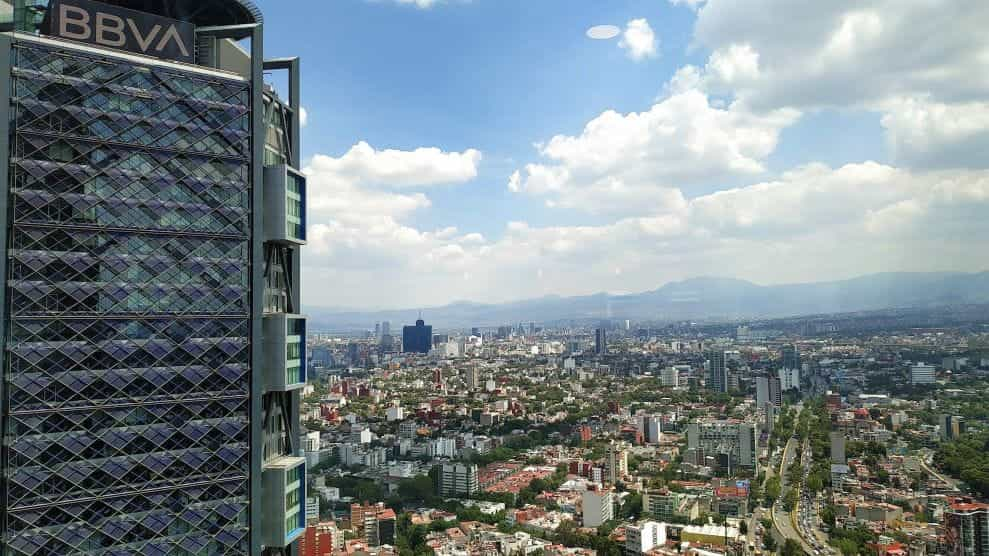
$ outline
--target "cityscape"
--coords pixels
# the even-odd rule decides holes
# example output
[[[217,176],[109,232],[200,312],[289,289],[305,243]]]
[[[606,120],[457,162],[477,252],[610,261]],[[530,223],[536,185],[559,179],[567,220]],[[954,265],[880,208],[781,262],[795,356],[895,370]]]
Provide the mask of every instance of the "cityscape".
[[[0,556],[989,556],[989,179],[983,151],[989,137],[989,5],[958,1],[642,0],[586,3],[551,0],[0,0],[0,181],[3,185],[0,423]]]

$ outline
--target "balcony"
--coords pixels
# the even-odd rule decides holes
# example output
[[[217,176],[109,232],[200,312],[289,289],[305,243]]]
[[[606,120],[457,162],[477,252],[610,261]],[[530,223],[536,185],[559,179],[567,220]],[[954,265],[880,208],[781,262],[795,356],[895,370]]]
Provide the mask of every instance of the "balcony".
[[[263,322],[263,341],[265,389],[269,392],[286,392],[304,387],[307,381],[306,326],[306,318],[300,315],[280,314],[265,314]]]
[[[303,245],[306,241],[306,179],[304,175],[286,165],[266,166],[264,172],[264,223],[265,241],[286,244]]]
[[[305,480],[306,476],[305,457],[279,457],[264,464],[262,476],[262,488],[265,500],[262,522],[262,543],[267,547],[287,547],[305,532],[305,503],[306,491]]]

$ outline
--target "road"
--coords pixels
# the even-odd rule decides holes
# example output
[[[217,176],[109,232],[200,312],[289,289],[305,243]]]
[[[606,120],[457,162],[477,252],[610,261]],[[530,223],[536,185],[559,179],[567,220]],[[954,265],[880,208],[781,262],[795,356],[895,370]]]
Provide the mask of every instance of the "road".
[[[806,505],[811,501],[804,498],[800,490],[801,485],[797,485],[797,505],[790,513],[785,510],[781,499],[775,503],[771,511],[777,541],[781,545],[787,538],[798,542],[804,552],[809,555],[830,555],[836,553],[827,544],[827,537],[821,538],[817,523],[818,517],[812,507]],[[798,440],[790,437],[785,446],[777,473],[779,474],[782,494],[787,493],[788,485],[787,470],[795,460]],[[801,464],[805,475],[810,471],[812,453],[809,444],[805,441],[802,452]],[[802,405],[796,405],[797,419],[803,409]],[[802,501],[805,505],[803,513],[799,510]],[[771,475],[772,470],[767,470],[767,480]]]
[[[928,474],[933,476],[942,482],[954,489],[962,493],[961,482],[955,479],[944,476],[935,470],[931,465],[933,461],[933,454],[926,455],[922,455],[917,458],[923,468]]]
[[[796,530],[794,515],[784,509],[781,499],[773,505],[772,516],[774,524],[778,533],[777,538],[781,540],[790,539],[798,542],[806,554],[814,554],[815,550],[803,538]],[[786,470],[793,462],[796,456],[797,439],[790,438],[784,449],[780,464],[779,473],[781,485],[781,493],[786,493],[788,486]]]

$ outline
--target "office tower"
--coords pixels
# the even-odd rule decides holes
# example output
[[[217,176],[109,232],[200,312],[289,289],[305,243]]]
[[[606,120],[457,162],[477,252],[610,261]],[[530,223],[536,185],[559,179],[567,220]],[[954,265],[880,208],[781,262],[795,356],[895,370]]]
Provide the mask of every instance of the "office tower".
[[[763,407],[765,411],[764,420],[763,431],[771,435],[775,426],[775,420],[778,414],[779,410],[777,407],[772,404],[768,404]]]
[[[831,463],[836,464],[843,464],[847,463],[846,452],[846,441],[844,433],[837,431],[830,432],[831,459]]]
[[[424,322],[421,318],[416,321],[415,326],[405,326],[403,329],[403,344],[402,349],[403,353],[415,353],[428,354],[432,346],[433,335],[432,332],[432,326],[426,326]]]
[[[383,354],[393,352],[394,348],[394,337],[389,334],[385,334],[381,336],[379,347],[379,352]]]
[[[607,339],[606,330],[603,328],[598,328],[595,332],[595,354],[599,355],[608,354]]]
[[[911,367],[910,372],[910,382],[914,385],[930,385],[935,383],[935,367],[930,365],[916,365]]]
[[[782,392],[781,383],[778,377],[756,377],[756,401],[757,407],[762,408],[768,403],[778,407],[782,407]]]
[[[708,455],[726,455],[731,465],[746,467],[754,467],[756,463],[756,444],[755,429],[751,424],[728,421],[714,421],[701,423],[688,423],[687,430],[688,449],[701,450]]]
[[[262,13],[248,0],[194,0],[148,1],[26,0],[7,4],[8,32],[0,34],[2,130],[3,238],[5,283],[2,471],[5,497],[0,552],[7,554],[271,554],[289,547],[305,528],[304,461],[299,444],[298,389],[305,385],[305,321],[298,315],[300,246],[305,242],[305,178],[299,171],[299,60],[263,60]],[[288,101],[264,84],[264,72],[287,72]]]
[[[379,340],[381,339],[381,326],[380,322],[375,324],[375,329],[374,334],[375,338]]]
[[[795,346],[791,344],[787,344],[780,347],[781,368],[786,369],[795,369],[799,370],[801,367],[800,356]]]
[[[662,439],[661,424],[659,417],[655,416],[648,416],[645,422],[644,433],[646,442],[652,444],[656,444],[660,443]]]
[[[800,385],[800,373],[799,369],[793,368],[782,368],[778,370],[778,379],[781,391],[788,391],[794,389],[799,389]]]
[[[481,378],[479,370],[475,367],[472,367],[465,370],[465,383],[468,390],[473,391],[479,389],[481,385]]]
[[[727,370],[725,362],[725,353],[723,349],[714,349],[707,351],[706,356],[708,363],[708,372],[706,384],[707,389],[719,392],[728,392],[728,381]]]
[[[614,505],[613,490],[601,488],[593,486],[582,493],[582,508],[583,526],[591,528],[600,526],[614,517]]]
[[[438,480],[439,483],[438,488],[440,496],[453,497],[467,497],[475,493],[479,490],[478,478],[478,469],[476,464],[449,463],[441,465]]]
[[[979,503],[967,497],[953,499],[945,512],[945,544],[947,548],[947,554],[951,556],[989,556],[989,504]]]
[[[782,407],[782,392],[783,390],[781,382],[778,377],[768,377],[768,384],[769,402],[777,408]]]
[[[610,484],[616,484],[628,475],[628,454],[624,444],[611,441],[607,450],[605,463],[606,479]]]
[[[660,376],[661,384],[665,387],[673,387],[675,388],[679,386],[679,372],[677,368],[673,367],[665,367],[660,372]]]
[[[966,432],[966,425],[963,416],[941,415],[939,424],[940,428],[940,432],[942,440],[952,440],[957,438]]]
[[[756,377],[756,408],[762,408],[769,403],[769,381],[768,377]]]
[[[381,324],[381,332],[382,336],[390,335],[390,322],[388,321],[383,321]]]

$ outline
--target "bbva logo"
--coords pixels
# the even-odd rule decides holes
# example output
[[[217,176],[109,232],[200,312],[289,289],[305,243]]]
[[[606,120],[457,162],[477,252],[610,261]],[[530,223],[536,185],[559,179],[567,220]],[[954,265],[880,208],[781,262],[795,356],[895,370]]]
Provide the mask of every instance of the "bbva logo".
[[[55,0],[49,4],[50,27],[49,33],[57,37],[109,47],[122,49],[143,54],[189,62],[193,61],[194,28],[191,24],[137,11],[84,0]]]

